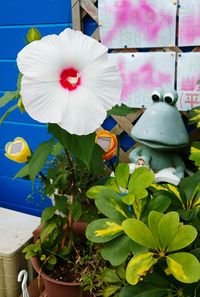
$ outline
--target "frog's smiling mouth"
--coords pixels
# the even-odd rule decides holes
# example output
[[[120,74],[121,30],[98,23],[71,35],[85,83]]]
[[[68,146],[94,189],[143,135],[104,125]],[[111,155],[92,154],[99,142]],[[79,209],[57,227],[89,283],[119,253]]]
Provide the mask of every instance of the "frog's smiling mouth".
[[[173,143],[174,144],[168,144],[170,143],[167,144],[163,142],[156,141],[139,138],[134,137],[134,139],[138,142],[147,146],[148,147],[160,149],[174,149],[182,147],[186,145],[185,143],[183,144],[179,144],[181,143],[177,144]]]

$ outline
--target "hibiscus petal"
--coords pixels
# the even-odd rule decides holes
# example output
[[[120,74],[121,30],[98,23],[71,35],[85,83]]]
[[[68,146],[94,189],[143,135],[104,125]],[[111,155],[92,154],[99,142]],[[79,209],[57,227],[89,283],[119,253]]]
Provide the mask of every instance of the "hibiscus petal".
[[[118,66],[107,61],[103,62],[99,60],[98,62],[91,64],[80,73],[81,79],[83,86],[96,95],[102,102],[106,110],[110,109],[113,105],[120,104],[121,91],[122,87],[122,79],[118,69]]]
[[[41,82],[35,81],[24,76],[22,79],[20,94],[21,93],[23,103],[26,110],[29,115],[34,119],[40,122],[46,123],[48,122],[53,123],[57,123],[61,121],[63,117],[64,111],[67,107],[69,98],[69,92],[61,87],[58,82]]]
[[[58,81],[61,72],[64,66],[64,59],[62,55],[62,51],[60,47],[59,36],[55,35],[49,35],[44,37],[40,40],[32,42],[25,47],[18,53],[17,60],[17,64],[19,69],[21,73],[28,77],[41,81]]]
[[[61,127],[67,131],[72,134],[82,135],[86,135],[95,131],[103,122],[106,117],[106,112],[104,107],[95,94],[93,94],[81,86],[79,88],[69,94],[70,98],[68,106],[61,123],[58,123]]]
[[[65,62],[67,67],[72,65],[67,65],[68,61],[68,57],[70,57],[71,64],[80,71],[98,59],[101,60],[105,60],[107,56],[107,50],[109,50],[105,46],[94,39],[86,35],[85,35],[80,31],[75,31],[68,28],[61,32],[59,36],[60,38],[60,42],[63,52],[63,54],[67,60]]]

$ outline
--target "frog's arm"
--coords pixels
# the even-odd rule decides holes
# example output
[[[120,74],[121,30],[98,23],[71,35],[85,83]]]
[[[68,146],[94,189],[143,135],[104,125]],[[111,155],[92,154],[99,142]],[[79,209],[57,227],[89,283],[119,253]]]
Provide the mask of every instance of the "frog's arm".
[[[139,146],[137,147],[132,151],[131,152],[129,155],[129,158],[132,163],[136,163],[136,162],[138,159],[138,157],[142,156],[143,149],[141,149],[143,148]]]
[[[174,174],[180,178],[181,180],[184,177],[185,165],[181,158],[177,155],[174,155],[173,159],[173,163],[174,163],[175,170]]]

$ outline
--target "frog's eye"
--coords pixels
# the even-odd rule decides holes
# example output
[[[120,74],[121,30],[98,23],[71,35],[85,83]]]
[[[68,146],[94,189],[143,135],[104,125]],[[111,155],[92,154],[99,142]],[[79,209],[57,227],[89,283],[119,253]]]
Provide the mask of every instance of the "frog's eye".
[[[158,91],[154,91],[152,94],[152,100],[153,102],[157,102],[162,101],[162,94]]]
[[[163,99],[164,101],[165,102],[170,105],[175,105],[175,103],[176,103],[178,99],[178,95],[177,92],[173,91],[175,92],[169,92],[165,94]]]

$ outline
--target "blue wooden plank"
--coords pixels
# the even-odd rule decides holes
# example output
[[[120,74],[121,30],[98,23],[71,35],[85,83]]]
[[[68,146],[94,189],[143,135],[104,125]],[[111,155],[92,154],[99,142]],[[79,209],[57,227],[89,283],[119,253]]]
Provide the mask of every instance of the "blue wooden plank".
[[[23,137],[27,142],[32,150],[34,151],[38,144],[50,138],[51,136],[47,131],[47,127],[44,125],[33,125],[9,122],[5,121],[1,126],[0,124],[0,133],[1,137],[0,148],[4,149],[5,144],[10,141],[14,140],[15,137]]]
[[[18,73],[18,69],[15,61],[13,60],[1,60],[0,58],[0,89],[1,91],[8,90],[15,90],[16,88],[17,77]]]
[[[14,1],[16,0],[0,0],[0,21],[1,25],[29,24],[33,24],[38,23],[36,24],[53,23],[71,23],[71,0],[36,0],[32,1],[22,0]]]
[[[22,179],[14,180],[8,177],[0,176],[0,206],[1,206],[32,214],[36,215],[40,215],[42,211],[46,206],[51,205],[51,201],[47,198],[41,197],[41,193],[39,191],[39,185],[40,184],[36,183],[33,190],[32,186],[32,182],[23,180]]]
[[[17,55],[18,52],[26,45],[25,41],[28,30],[32,27],[31,25],[28,25],[24,26],[18,26],[4,27],[0,26],[0,38],[1,42],[4,46],[0,46],[0,58],[3,59],[15,59]],[[46,25],[36,25],[35,28],[37,28],[40,32],[42,37],[50,34],[58,34],[66,28],[68,27],[72,27],[73,26],[69,23],[70,24],[65,23],[67,24]]]
[[[9,115],[6,119],[6,120],[15,122],[19,122],[33,124],[40,124],[40,123],[32,119],[26,112],[22,113],[19,109],[17,109],[15,110],[9,114]],[[18,99],[15,99],[9,103],[5,106],[1,108],[0,109],[0,119],[3,116],[8,109],[8,108],[12,106],[18,102]],[[5,93],[0,91],[0,98],[4,95],[4,94]]]

